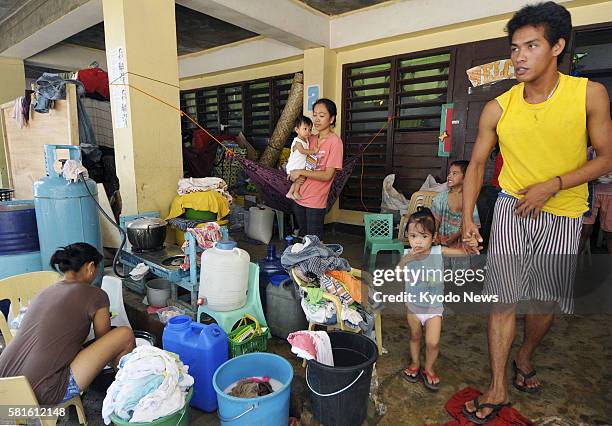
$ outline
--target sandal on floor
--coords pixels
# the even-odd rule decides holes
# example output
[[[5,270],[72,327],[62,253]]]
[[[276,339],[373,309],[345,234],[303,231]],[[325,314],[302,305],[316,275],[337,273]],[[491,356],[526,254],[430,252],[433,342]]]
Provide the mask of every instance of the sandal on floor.
[[[477,397],[472,401],[474,405],[475,410],[471,412],[467,410],[466,406],[464,404],[462,411],[464,417],[473,423],[479,425],[483,425],[488,423],[495,419],[503,408],[507,406],[511,406],[511,402],[498,404],[486,403],[479,403],[479,397]],[[488,408],[492,409],[491,413],[490,413],[482,419],[475,414],[479,411],[484,408]]]
[[[431,375],[424,370],[426,369],[421,369],[420,371],[420,375],[422,379],[424,385],[427,389],[431,391],[436,392],[439,390],[439,384],[440,382],[434,384],[433,381],[437,379],[439,380],[439,377],[435,375]]]
[[[527,384],[527,380],[534,377],[536,375],[536,371],[534,368],[530,373],[526,373],[521,370],[516,363],[516,361],[513,361],[513,368],[514,372],[513,385],[517,390],[531,394],[537,393],[541,391],[541,385],[534,387],[529,387]],[[523,385],[519,385],[517,382],[518,376],[519,374],[523,379]]]
[[[404,370],[403,371],[403,379],[411,383],[415,383],[421,380],[421,378],[419,374],[419,367],[411,368],[409,367]]]

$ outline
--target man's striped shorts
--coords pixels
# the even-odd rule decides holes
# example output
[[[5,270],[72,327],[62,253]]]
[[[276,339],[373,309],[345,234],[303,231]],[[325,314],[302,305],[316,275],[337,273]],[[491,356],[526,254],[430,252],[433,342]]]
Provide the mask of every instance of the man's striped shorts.
[[[518,199],[502,192],[496,201],[486,265],[487,269],[483,294],[498,295],[498,303],[513,304],[523,300],[533,300],[545,302],[557,302],[563,313],[572,313],[574,308],[573,291],[577,257],[582,223],[582,218],[571,218],[543,212],[536,219],[519,217],[514,213]]]

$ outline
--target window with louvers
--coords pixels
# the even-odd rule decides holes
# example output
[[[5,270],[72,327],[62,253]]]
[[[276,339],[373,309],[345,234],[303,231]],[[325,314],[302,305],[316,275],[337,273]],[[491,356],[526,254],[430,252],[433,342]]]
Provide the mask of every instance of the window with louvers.
[[[395,130],[403,131],[413,131],[438,130],[440,125],[441,105],[446,103],[448,86],[450,59],[450,53],[436,55],[417,58],[404,59],[398,60],[398,74],[397,87],[393,89],[396,93]]]
[[[383,130],[369,146],[354,170],[340,197],[341,209],[379,211],[382,194],[382,183],[385,176],[391,173],[396,173],[396,185],[414,179],[407,167],[398,164],[397,158],[412,156],[412,150],[425,139],[435,142],[440,123],[441,105],[447,102],[447,96],[451,53],[444,52],[426,55],[404,55],[356,64],[345,65],[343,72],[343,109],[342,132],[346,156],[353,156],[378,133],[390,116],[394,117],[393,124]],[[439,161],[432,157],[422,158],[423,165]]]
[[[389,114],[389,101],[391,85],[391,61],[369,64],[344,70],[343,139],[346,156],[352,156],[375,135],[385,123]],[[342,193],[340,204],[341,209],[358,210],[363,210],[361,193],[363,195],[363,203],[368,210],[378,210],[380,205],[382,181],[385,175],[386,160],[387,130],[383,130],[365,151],[363,158],[363,178],[361,160],[357,165]]]
[[[213,133],[236,135],[242,130],[247,137],[270,137],[278,119],[287,101],[293,78],[293,74],[235,83],[227,85],[209,87],[181,92],[181,108],[197,121],[201,125]],[[182,123],[183,130],[191,130],[196,126],[183,116]]]

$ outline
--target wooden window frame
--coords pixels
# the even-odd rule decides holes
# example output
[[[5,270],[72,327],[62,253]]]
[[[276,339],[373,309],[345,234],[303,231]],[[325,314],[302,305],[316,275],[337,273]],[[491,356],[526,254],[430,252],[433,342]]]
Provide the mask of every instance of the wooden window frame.
[[[446,88],[446,102],[452,102],[452,96],[454,87],[456,52],[456,46],[443,47],[396,55],[387,56],[359,62],[343,64],[342,69],[342,87],[341,110],[342,117],[341,134],[343,141],[349,140],[349,123],[350,103],[354,98],[349,96],[351,87],[349,87],[350,73],[353,69],[390,62],[389,92],[387,96],[387,116],[395,116],[398,105],[400,66],[401,61],[440,54],[451,54],[448,63],[448,84]],[[393,159],[394,141],[396,134],[406,132],[398,128],[394,124],[387,127],[386,131],[380,134],[386,143],[384,172],[385,176],[393,172]],[[354,154],[345,145],[345,158]],[[369,137],[365,136],[363,138],[368,140],[376,134],[378,130],[374,130]],[[341,193],[340,198],[340,209],[345,204]],[[361,162],[357,162],[356,170],[361,170]],[[414,68],[419,66],[410,66]],[[366,176],[364,173],[364,181]]]
[[[227,101],[223,99],[225,88],[240,87],[241,101],[240,111],[242,115],[241,131],[244,131],[247,137],[253,136],[249,130],[252,128],[249,122],[249,118],[251,113],[251,108],[248,94],[250,85],[267,82],[269,85],[269,96],[268,100],[269,104],[269,116],[270,120],[268,137],[270,137],[278,120],[282,111],[281,102],[289,96],[280,95],[280,89],[285,90],[291,86],[291,83],[280,85],[281,80],[293,79],[294,73],[256,79],[236,82],[213,86],[202,87],[188,90],[180,91],[180,100],[181,110],[186,104],[186,99],[189,94],[195,93],[197,114],[194,118],[201,126],[216,129],[216,134],[228,134],[227,130],[221,131],[221,123],[225,124],[227,114],[229,110]],[[206,122],[206,106],[204,92],[209,92],[215,90],[217,95],[217,108],[216,112],[217,118],[216,122],[214,126]],[[189,121],[186,117],[182,117],[182,131],[188,131],[195,128],[189,125]],[[267,137],[264,135],[258,134],[254,137]],[[203,108],[203,112],[199,112],[199,108]]]

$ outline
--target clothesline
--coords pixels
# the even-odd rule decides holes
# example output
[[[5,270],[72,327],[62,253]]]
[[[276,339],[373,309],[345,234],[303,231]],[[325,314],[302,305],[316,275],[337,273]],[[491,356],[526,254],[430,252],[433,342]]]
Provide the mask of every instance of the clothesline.
[[[133,74],[154,81],[176,87],[175,85],[138,74],[128,72],[122,74],[109,84],[111,86],[116,86],[129,87],[152,98],[177,111],[180,115],[185,117],[208,135],[220,146],[225,150],[226,154],[230,156],[234,155],[234,151],[227,147],[205,128],[202,126],[187,113],[179,108],[142,89],[139,88],[128,83],[114,83],[126,74]],[[357,154],[361,160],[360,189],[360,201],[365,211],[369,211],[363,200],[363,180],[365,165],[364,155],[365,151],[369,146],[389,125],[398,116],[388,116],[387,120],[374,136],[368,141],[363,149]]]

